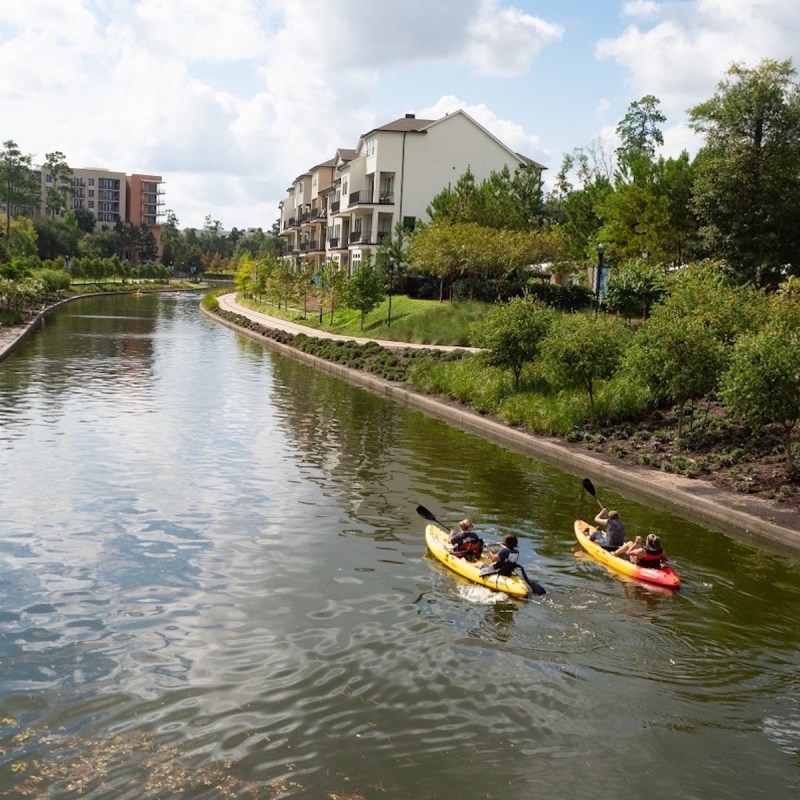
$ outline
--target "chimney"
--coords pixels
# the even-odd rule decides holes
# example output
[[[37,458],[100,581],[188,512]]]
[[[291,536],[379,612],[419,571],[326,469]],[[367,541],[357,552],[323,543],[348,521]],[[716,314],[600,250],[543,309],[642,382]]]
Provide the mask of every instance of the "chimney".
[[[406,119],[415,119],[415,114],[411,113],[408,113],[404,115]]]

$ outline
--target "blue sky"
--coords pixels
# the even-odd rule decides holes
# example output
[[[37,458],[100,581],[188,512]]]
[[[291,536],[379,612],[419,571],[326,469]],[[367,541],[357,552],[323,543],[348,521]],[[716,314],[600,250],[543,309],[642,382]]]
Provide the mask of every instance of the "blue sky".
[[[461,107],[510,146],[557,172],[565,153],[580,147],[613,152],[615,128],[631,102],[649,93],[658,97],[666,117],[664,155],[696,150],[698,142],[687,126],[686,109],[710,97],[730,64],[737,61],[753,66],[765,58],[788,59],[800,69],[800,20],[796,0],[541,0],[198,0],[4,0],[0,4],[0,141],[13,140],[39,163],[49,151],[62,150],[71,166],[163,175],[166,207],[174,210],[182,227],[201,227],[207,214],[227,228],[270,227],[290,181],[309,167],[332,156],[336,147],[354,147],[360,133],[408,113],[434,118]]]

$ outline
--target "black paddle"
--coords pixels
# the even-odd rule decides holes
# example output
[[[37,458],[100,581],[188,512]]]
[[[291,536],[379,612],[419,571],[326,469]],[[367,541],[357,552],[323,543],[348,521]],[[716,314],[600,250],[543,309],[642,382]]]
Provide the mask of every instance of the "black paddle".
[[[416,508],[417,513],[422,517],[437,525],[441,528],[449,533],[450,529],[438,520],[433,513],[423,506],[419,504]]]
[[[601,510],[604,506],[603,505],[597,496],[595,488],[592,482],[589,478],[584,478],[582,481],[583,488],[596,499]]]
[[[450,529],[448,528],[436,518],[434,514],[422,505],[417,505],[416,510],[420,516],[437,525],[444,530],[449,532]],[[516,568],[519,569],[524,581],[528,584],[534,594],[541,595],[545,594],[546,590],[538,583],[529,579],[524,569],[521,565],[516,565]]]

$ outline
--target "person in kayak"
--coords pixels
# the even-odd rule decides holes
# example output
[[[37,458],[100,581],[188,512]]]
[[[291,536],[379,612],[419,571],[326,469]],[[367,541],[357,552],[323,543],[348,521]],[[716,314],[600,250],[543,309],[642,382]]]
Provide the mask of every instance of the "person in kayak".
[[[628,558],[631,562],[640,567],[659,569],[663,566],[666,556],[659,536],[652,533],[647,535],[644,547],[641,547],[641,537],[637,536],[635,540],[627,542],[615,551],[615,555]]]
[[[626,528],[619,518],[619,513],[614,510],[608,511],[604,506],[595,518],[595,522],[598,528],[605,528],[605,535],[599,531],[592,534],[589,538],[601,545],[604,549],[614,551],[624,545]]]
[[[482,554],[484,545],[483,541],[474,530],[474,526],[470,518],[465,518],[459,524],[458,529],[450,531],[450,535],[449,542],[451,546],[450,552],[459,557],[471,561],[475,561],[479,560]]]
[[[481,575],[495,573],[500,575],[509,576],[513,573],[517,566],[518,558],[518,540],[515,535],[509,534],[504,537],[502,542],[498,543],[499,547],[496,553],[489,551],[489,556],[490,564],[482,569]]]

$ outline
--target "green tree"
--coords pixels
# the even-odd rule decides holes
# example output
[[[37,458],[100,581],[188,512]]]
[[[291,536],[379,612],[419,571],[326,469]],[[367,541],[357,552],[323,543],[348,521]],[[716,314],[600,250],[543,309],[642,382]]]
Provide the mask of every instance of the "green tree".
[[[663,268],[642,259],[635,259],[623,263],[610,271],[605,298],[606,307],[611,311],[621,314],[630,320],[635,314],[646,320],[652,306],[666,293],[666,278]]]
[[[603,222],[599,212],[606,197],[613,192],[613,187],[603,160],[599,154],[578,148],[574,153],[565,155],[553,189],[547,197],[545,208],[547,219],[560,226],[562,233],[564,259],[574,263],[594,263],[594,249],[599,240],[598,234]]]
[[[25,217],[19,217],[12,221],[6,245],[7,256],[12,259],[19,259],[34,256],[39,258],[37,232],[33,219]]]
[[[519,391],[522,371],[525,364],[533,362],[539,355],[542,342],[546,337],[554,318],[554,312],[530,296],[513,298],[505,304],[492,306],[472,335],[473,345],[487,349],[487,362],[492,365],[510,369],[513,375],[515,391]]]
[[[787,264],[790,274],[800,274],[800,228],[797,224],[797,209],[800,205],[800,93],[791,61],[764,59],[755,69],[734,63],[711,99],[692,108],[690,114],[692,127],[706,136],[705,144],[697,156],[695,169],[694,206],[700,220],[703,240],[709,252],[728,261],[734,268],[740,282],[752,282],[759,286],[774,286],[779,282]]]
[[[631,103],[625,116],[618,125],[616,131],[621,143],[616,152],[619,161],[623,163],[630,158],[643,155],[651,160],[655,157],[658,148],[663,146],[663,136],[660,127],[667,119],[660,110],[660,102],[654,95],[645,95],[639,100]]]
[[[45,195],[45,210],[53,218],[64,213],[69,207],[73,192],[72,180],[73,172],[66,160],[66,156],[60,150],[46,154],[43,170],[45,177],[46,190]],[[51,180],[48,185],[47,178],[48,174]]]
[[[80,233],[75,224],[70,225],[63,221],[44,216],[38,216],[33,219],[33,223],[36,233],[38,253],[42,260],[54,259],[59,256],[70,257],[78,254],[79,250],[78,243]]]
[[[778,321],[757,332],[741,336],[734,345],[731,363],[721,380],[721,396],[726,408],[754,428],[775,424],[782,428],[787,467],[790,476],[796,476],[797,470],[793,456],[793,438],[800,419],[800,330],[795,319],[790,328]]]
[[[645,385],[654,404],[674,403],[679,407],[678,441],[682,438],[683,409],[688,401],[707,395],[715,390],[725,361],[724,344],[699,317],[666,313],[654,314],[636,335],[625,357],[626,370]]]
[[[344,301],[348,308],[360,311],[360,327],[363,331],[366,316],[369,312],[378,307],[386,295],[386,288],[383,274],[368,256],[347,282],[344,295]]]
[[[21,152],[17,144],[12,140],[6,140],[3,144],[3,149],[0,153],[0,198],[6,209],[6,238],[10,235],[11,219],[20,214],[32,215],[39,209],[41,202],[41,187],[32,170],[32,157]]]
[[[595,319],[585,314],[571,314],[560,316],[550,331],[542,346],[544,368],[554,385],[576,385],[586,390],[590,406],[593,424],[598,425],[595,403],[595,392],[598,381],[609,379],[618,367],[627,342],[627,333],[622,323],[615,317],[602,317]]]

